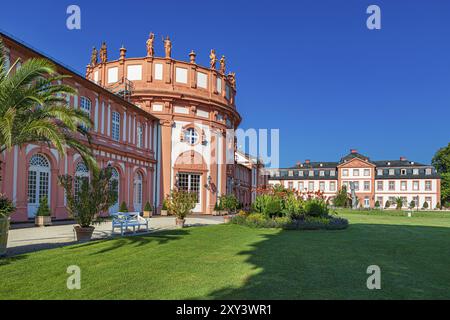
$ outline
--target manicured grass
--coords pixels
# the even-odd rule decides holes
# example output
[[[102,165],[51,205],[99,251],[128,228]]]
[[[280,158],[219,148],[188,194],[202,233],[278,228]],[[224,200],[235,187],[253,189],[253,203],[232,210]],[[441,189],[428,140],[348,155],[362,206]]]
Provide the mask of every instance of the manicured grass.
[[[341,213],[351,221],[349,229],[342,231],[283,231],[271,229],[253,229],[236,225],[223,225],[164,232],[152,236],[124,238],[56,249],[0,260],[0,299],[224,299],[415,299],[450,299],[450,217],[405,217]],[[70,265],[78,265],[82,271],[82,290],[70,292],[66,287],[66,268]],[[370,291],[366,286],[368,265],[378,265],[381,269],[382,290]]]

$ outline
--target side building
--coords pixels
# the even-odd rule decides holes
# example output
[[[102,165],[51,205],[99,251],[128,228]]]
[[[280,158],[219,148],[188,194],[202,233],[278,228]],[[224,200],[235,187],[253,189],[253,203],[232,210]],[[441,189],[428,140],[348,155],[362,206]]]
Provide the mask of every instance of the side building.
[[[410,161],[403,157],[397,160],[374,161],[352,149],[350,153],[337,162],[312,162],[308,160],[293,167],[289,168],[269,170],[269,184],[273,185],[280,184],[290,189],[304,193],[321,191],[328,201],[332,201],[338,191],[345,185],[350,192],[350,183],[353,182],[360,205],[365,208],[374,208],[377,201],[382,208],[388,200],[391,207],[395,207],[397,198],[402,198],[405,209],[413,200],[417,207],[422,208],[426,202],[428,207],[433,209],[439,204],[441,195],[440,186],[440,178],[433,166]]]

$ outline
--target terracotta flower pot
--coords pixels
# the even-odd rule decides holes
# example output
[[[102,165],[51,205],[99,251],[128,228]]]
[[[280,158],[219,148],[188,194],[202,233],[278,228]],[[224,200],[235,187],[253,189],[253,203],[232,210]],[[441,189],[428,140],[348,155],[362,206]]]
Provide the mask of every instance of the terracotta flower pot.
[[[10,218],[0,218],[0,256],[2,256],[6,255],[7,249],[8,234],[9,230],[10,222]]]
[[[80,242],[87,242],[91,240],[92,239],[92,235],[95,229],[95,227],[91,227],[83,228],[79,226],[75,226],[74,229],[76,233],[77,241]]]
[[[225,215],[224,218],[224,223],[230,223],[233,216],[231,215]]]
[[[36,216],[35,219],[35,225],[39,227],[50,226],[52,225],[51,217],[49,216]]]
[[[182,228],[184,228],[185,224],[185,221],[187,220],[183,219],[176,218],[176,226]]]

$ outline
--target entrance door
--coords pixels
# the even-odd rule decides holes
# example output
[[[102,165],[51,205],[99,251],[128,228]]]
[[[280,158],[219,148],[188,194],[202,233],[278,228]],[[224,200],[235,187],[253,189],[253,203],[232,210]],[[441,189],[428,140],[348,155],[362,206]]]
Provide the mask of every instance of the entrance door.
[[[29,164],[28,177],[28,218],[34,218],[38,209],[40,201],[42,198],[46,197],[49,204],[50,204],[50,164],[48,160],[42,154],[38,154],[33,156],[30,160]]]
[[[142,187],[143,181],[142,174],[138,172],[135,176],[134,179],[134,209],[137,213],[142,211]]]
[[[118,172],[114,167],[112,170],[112,175],[111,180],[117,181],[116,190],[117,195],[117,199],[116,203],[112,206],[110,207],[109,211],[110,215],[112,213],[117,213],[119,210],[119,198],[120,192],[119,194],[120,188],[120,177]]]
[[[183,173],[179,173],[178,176],[178,187],[181,191],[182,190],[195,193],[197,196],[197,204],[195,208],[194,207],[193,212],[197,213],[201,213],[202,209],[202,204],[201,206],[202,201],[201,196],[201,187],[200,189],[201,183],[201,175],[199,174]]]

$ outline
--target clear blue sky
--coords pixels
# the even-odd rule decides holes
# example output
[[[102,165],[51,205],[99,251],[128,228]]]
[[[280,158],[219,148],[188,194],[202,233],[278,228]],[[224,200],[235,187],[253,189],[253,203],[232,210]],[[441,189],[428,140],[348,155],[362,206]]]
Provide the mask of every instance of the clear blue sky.
[[[176,59],[187,59],[191,49],[196,50],[200,64],[208,64],[209,49],[215,48],[218,53],[227,55],[229,69],[236,71],[238,90],[237,105],[243,117],[242,128],[279,128],[281,139],[281,166],[289,166],[306,159],[328,161],[337,160],[353,147],[375,160],[405,156],[412,160],[429,163],[435,151],[450,141],[450,0],[340,0],[214,1],[195,0],[187,1],[85,1],[40,1],[3,2],[0,28],[84,74],[92,46],[99,46],[102,40],[107,40],[110,58],[116,58],[123,43],[128,50],[128,56],[145,56],[145,40],[151,30],[155,32],[158,40],[156,54],[163,55],[161,36],[169,34],[173,41],[173,54]],[[82,31],[70,31],[65,28],[66,9],[69,4],[78,4],[82,11]],[[369,31],[366,26],[366,8],[371,4],[380,5],[382,12],[382,30]]]

